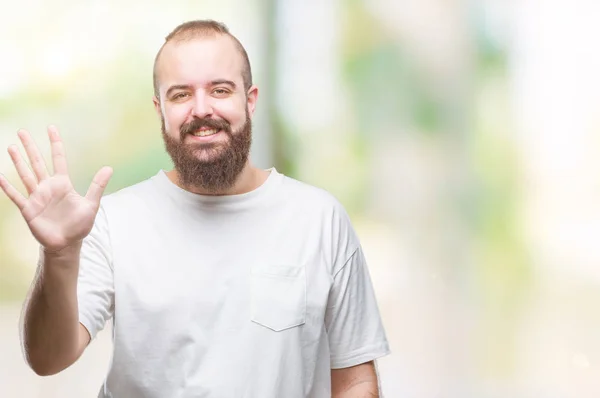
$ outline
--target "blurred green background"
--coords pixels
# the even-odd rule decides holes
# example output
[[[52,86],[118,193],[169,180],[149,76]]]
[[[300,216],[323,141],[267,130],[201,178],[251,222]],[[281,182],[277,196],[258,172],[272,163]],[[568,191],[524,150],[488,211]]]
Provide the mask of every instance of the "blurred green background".
[[[144,2],[140,0],[74,1],[22,0],[0,14],[0,148],[17,142],[16,129],[28,128],[47,156],[46,125],[56,123],[65,141],[72,177],[79,192],[84,193],[95,172],[105,164],[115,169],[108,194],[172,167],[161,142],[159,121],[152,105],[152,61],[165,36],[178,24],[190,19],[209,18],[224,21],[247,48],[260,91],[252,154],[254,162],[331,191],[347,208],[364,246],[393,353],[378,364],[387,397],[597,397],[600,393],[600,314],[593,303],[600,302],[600,259],[599,152],[600,56],[595,46],[600,5],[584,1],[420,0],[330,0],[326,1],[248,0]],[[21,356],[17,329],[20,307],[35,270],[38,248],[16,208],[5,197],[0,199],[0,397],[78,397],[96,395],[110,360],[110,332],[103,332],[77,364],[58,376],[40,379],[27,368]],[[7,153],[1,152],[0,170],[22,190]]]

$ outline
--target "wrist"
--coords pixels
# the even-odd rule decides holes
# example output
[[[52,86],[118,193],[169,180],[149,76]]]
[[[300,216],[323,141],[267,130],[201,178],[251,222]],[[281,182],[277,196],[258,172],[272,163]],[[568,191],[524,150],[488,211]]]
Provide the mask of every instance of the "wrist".
[[[75,243],[57,250],[44,247],[45,246],[40,246],[40,257],[43,259],[66,259],[77,258],[79,257],[82,245],[82,240]]]

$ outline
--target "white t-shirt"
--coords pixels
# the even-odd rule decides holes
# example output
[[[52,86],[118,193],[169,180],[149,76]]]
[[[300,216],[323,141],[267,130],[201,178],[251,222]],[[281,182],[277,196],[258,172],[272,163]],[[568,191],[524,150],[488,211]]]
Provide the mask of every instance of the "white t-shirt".
[[[216,197],[193,194],[174,185],[162,170],[152,178],[104,197],[93,230],[84,241],[79,272],[78,297],[80,320],[94,338],[109,319],[113,319],[113,356],[109,372],[99,394],[103,398],[330,398],[330,369],[349,367],[375,359],[390,353],[360,243],[342,206],[327,192],[285,176],[272,169],[268,178],[262,186],[246,194]]]

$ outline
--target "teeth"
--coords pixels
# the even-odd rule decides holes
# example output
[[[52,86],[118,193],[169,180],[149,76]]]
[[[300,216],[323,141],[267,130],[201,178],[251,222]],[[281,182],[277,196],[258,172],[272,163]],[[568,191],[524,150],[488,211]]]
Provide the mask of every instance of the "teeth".
[[[203,137],[215,134],[217,133],[217,130],[212,129],[210,130],[203,130],[192,133],[194,136]]]

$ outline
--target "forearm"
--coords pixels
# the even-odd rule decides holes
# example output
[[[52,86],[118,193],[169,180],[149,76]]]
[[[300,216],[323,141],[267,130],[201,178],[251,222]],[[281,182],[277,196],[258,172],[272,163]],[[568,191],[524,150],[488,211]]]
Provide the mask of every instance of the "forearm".
[[[365,363],[347,368],[335,369],[331,371],[332,389],[332,398],[378,398],[380,393],[378,386],[378,378],[374,362],[370,361]]]
[[[371,381],[365,381],[349,386],[348,388],[333,395],[332,398],[379,398],[379,391],[377,382]]]
[[[57,373],[71,365],[80,355],[79,349],[80,343],[77,297],[77,279],[79,263],[80,245],[75,247],[67,249],[60,253],[50,254],[41,251],[39,264],[28,299],[25,304],[23,319],[23,345],[27,360],[34,371],[41,375],[48,375]]]

